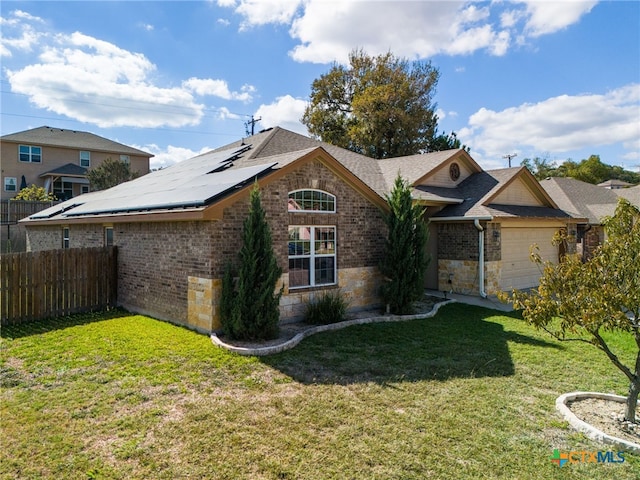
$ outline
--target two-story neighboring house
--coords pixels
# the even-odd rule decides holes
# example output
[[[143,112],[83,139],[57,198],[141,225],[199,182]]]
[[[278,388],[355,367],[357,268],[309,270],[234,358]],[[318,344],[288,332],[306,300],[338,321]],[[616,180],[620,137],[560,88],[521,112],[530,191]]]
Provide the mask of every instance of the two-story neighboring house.
[[[1,200],[13,198],[23,188],[32,184],[41,186],[61,200],[65,200],[90,191],[90,186],[86,174],[89,169],[98,166],[107,158],[116,159],[129,163],[131,171],[143,175],[149,172],[149,162],[152,154],[122,144],[88,132],[43,126],[38,128],[1,136],[0,141],[0,159],[2,183]]]

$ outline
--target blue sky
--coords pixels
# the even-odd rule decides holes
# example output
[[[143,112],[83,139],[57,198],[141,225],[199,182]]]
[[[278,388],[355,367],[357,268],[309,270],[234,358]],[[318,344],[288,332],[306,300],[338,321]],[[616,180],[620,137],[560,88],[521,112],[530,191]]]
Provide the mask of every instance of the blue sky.
[[[345,62],[349,52],[358,47],[373,55],[389,51],[406,59],[430,61],[441,72],[436,94],[440,131],[455,131],[484,169],[507,166],[503,155],[517,153],[514,165],[526,158],[541,157],[559,163],[569,158],[578,161],[596,153],[606,163],[640,172],[640,1],[425,1],[223,0],[204,2],[108,2],[2,1],[0,5],[1,29],[1,135],[45,125],[87,131],[154,153],[153,168],[174,163],[241,138],[250,117],[261,118],[256,130],[279,125],[306,134],[300,121],[313,80],[329,70],[333,62]]]

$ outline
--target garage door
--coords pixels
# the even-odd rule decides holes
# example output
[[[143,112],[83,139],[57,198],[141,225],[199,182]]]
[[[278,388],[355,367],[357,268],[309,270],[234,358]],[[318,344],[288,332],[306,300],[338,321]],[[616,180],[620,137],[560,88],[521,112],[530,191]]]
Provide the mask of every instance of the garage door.
[[[548,260],[558,263],[558,248],[551,243],[557,228],[507,228],[503,227],[501,231],[502,249],[502,263],[501,288],[505,290],[530,288],[538,285],[541,274],[541,267],[530,260],[530,246],[534,243],[538,245],[540,254],[544,261]]]

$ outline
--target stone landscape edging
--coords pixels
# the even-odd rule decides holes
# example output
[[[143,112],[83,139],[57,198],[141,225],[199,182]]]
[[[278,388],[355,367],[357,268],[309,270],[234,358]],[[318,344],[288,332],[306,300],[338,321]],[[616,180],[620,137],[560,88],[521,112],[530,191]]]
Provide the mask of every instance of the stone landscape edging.
[[[573,413],[567,405],[567,403],[572,401],[589,398],[608,400],[622,403],[626,403],[626,397],[617,395],[594,392],[570,392],[562,395],[556,399],[556,408],[571,425],[575,429],[585,434],[590,438],[603,443],[613,445],[622,449],[636,454],[640,454],[640,445],[605,433],[580,419]]]
[[[275,354],[293,348],[301,342],[304,338],[318,333],[337,330],[357,325],[376,323],[405,321],[417,319],[426,319],[431,318],[436,315],[440,307],[447,304],[456,302],[456,300],[448,300],[446,301],[437,303],[430,312],[426,313],[411,315],[386,315],[374,317],[354,319],[330,324],[311,327],[297,334],[292,338],[279,344],[263,347],[257,347],[253,348],[245,347],[240,347],[228,344],[221,340],[216,333],[211,333],[211,339],[214,344],[220,347],[241,355],[254,356],[265,356]]]

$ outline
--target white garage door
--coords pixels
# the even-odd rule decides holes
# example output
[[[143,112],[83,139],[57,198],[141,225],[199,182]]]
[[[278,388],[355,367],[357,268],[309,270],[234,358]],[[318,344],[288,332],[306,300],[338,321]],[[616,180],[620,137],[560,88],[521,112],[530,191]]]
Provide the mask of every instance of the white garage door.
[[[533,243],[538,245],[540,254],[545,262],[549,260],[557,264],[558,258],[558,248],[551,243],[557,228],[506,228],[501,229],[502,253],[501,289],[505,290],[530,288],[538,285],[541,274],[541,267],[530,260],[530,247]]]

